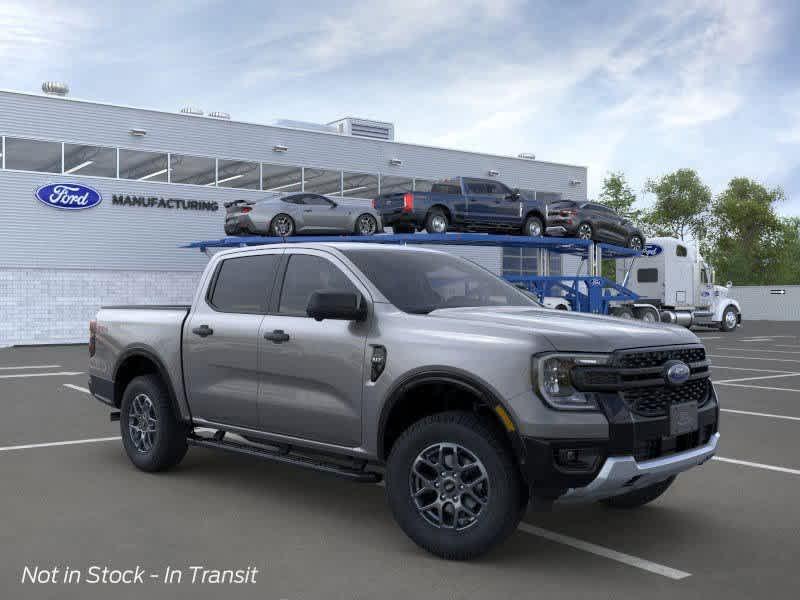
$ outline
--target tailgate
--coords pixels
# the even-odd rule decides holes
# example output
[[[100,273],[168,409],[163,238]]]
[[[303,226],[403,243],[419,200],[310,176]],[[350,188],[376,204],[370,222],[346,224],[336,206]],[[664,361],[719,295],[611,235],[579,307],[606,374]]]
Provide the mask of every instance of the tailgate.
[[[398,192],[396,193],[383,194],[373,201],[373,207],[377,210],[383,213],[390,213],[402,211],[404,204],[404,198],[407,193]]]

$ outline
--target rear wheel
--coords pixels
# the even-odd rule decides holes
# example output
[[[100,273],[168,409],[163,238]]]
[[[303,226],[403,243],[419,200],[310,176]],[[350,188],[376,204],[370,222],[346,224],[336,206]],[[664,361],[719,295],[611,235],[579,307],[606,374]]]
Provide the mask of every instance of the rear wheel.
[[[442,234],[446,233],[449,227],[449,221],[446,214],[440,209],[433,208],[428,214],[426,219],[425,228],[428,233]]]
[[[677,477],[673,476],[665,480],[640,489],[634,490],[627,493],[602,500],[602,502],[611,507],[624,509],[637,508],[651,502],[664,494]]]
[[[127,454],[133,464],[142,470],[151,472],[165,470],[177,465],[183,458],[187,450],[187,428],[177,420],[172,408],[168,391],[160,378],[154,375],[145,375],[133,379],[126,388],[121,402],[120,423],[122,441]]]
[[[579,225],[576,232],[576,238],[590,240],[593,238],[593,229],[590,223],[584,222]]]
[[[410,426],[394,444],[387,463],[386,486],[388,501],[394,517],[405,533],[419,546],[440,557],[453,560],[469,559],[483,554],[508,537],[516,528],[522,517],[527,498],[521,477],[501,432],[496,432],[474,415],[466,412],[444,412],[427,417]]]
[[[635,314],[636,318],[644,322],[653,323],[660,322],[660,315],[658,311],[655,307],[649,306],[651,307],[637,307],[635,310]]]
[[[272,220],[270,226],[270,233],[276,237],[288,237],[294,234],[295,230],[295,225],[293,219],[288,215],[282,213],[275,216]]]
[[[643,241],[642,237],[637,234],[630,236],[628,243],[628,247],[635,250],[642,250],[643,246]]]
[[[612,308],[612,315],[622,319],[630,320],[634,318],[633,310],[630,307],[624,306]]]
[[[359,216],[356,222],[355,230],[358,235],[373,235],[377,233],[378,226],[377,221],[373,215],[366,213]]]
[[[723,313],[720,325],[720,330],[724,332],[729,332],[735,330],[738,325],[738,311],[732,306],[728,306]]]
[[[528,236],[535,237],[539,237],[543,235],[544,230],[544,226],[541,218],[535,216],[531,216],[527,218],[527,219],[523,228],[523,234]]]

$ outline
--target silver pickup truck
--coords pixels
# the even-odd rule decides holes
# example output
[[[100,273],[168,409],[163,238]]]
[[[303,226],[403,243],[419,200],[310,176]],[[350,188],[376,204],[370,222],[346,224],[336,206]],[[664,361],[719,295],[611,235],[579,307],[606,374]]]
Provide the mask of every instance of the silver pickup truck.
[[[448,559],[468,559],[484,552],[514,532],[530,501],[543,508],[554,502],[602,501],[613,507],[630,508],[648,503],[664,493],[678,474],[708,460],[717,448],[719,408],[704,349],[695,335],[685,328],[549,310],[483,268],[453,255],[426,249],[355,243],[300,243],[229,250],[212,256],[191,306],[104,306],[90,326],[90,388],[95,397],[113,408],[112,419],[120,419],[124,449],[137,468],[154,472],[178,465],[190,445],[227,450],[319,470],[363,482],[378,482],[385,476],[388,502],[398,524],[419,546]]]

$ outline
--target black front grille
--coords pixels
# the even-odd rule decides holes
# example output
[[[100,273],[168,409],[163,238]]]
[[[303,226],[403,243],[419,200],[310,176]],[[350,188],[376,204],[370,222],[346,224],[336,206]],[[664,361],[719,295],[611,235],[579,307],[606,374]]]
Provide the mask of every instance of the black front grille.
[[[710,385],[709,380],[704,378],[692,380],[680,386],[670,387],[664,385],[633,388],[628,389],[620,393],[630,410],[644,416],[661,416],[666,415],[671,404],[694,401],[699,405],[703,404],[709,399]]]
[[[678,360],[688,363],[693,363],[705,361],[706,357],[705,349],[701,347],[691,347],[687,348],[671,348],[660,350],[636,351],[620,353],[615,362],[615,367],[626,369],[633,369],[658,367],[670,360]]]
[[[638,440],[635,444],[633,450],[633,455],[636,461],[642,461],[655,459],[667,455],[690,450],[701,445],[707,444],[710,440],[715,430],[714,424],[704,426],[700,430],[675,437],[654,438],[650,439]]]

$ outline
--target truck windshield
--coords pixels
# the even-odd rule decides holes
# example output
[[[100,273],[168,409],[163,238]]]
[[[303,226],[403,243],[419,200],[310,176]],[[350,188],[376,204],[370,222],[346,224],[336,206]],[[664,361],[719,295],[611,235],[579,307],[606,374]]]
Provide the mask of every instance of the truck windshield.
[[[526,306],[535,307],[540,305],[521,291],[484,269],[465,259],[443,253],[417,252],[411,250],[383,249],[348,249],[342,251],[371,281],[394,306],[407,313],[424,314],[443,308],[497,306]]]

